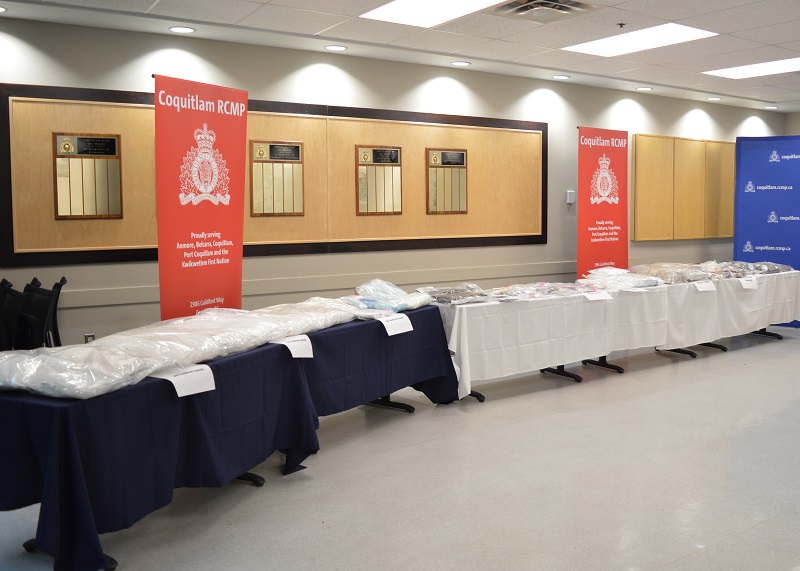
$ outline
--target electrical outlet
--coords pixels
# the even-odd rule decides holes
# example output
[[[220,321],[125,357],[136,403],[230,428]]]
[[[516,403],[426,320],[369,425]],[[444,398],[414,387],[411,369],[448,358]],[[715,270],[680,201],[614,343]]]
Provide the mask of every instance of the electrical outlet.
[[[88,343],[95,340],[96,337],[94,333],[85,333],[84,336],[84,343]]]

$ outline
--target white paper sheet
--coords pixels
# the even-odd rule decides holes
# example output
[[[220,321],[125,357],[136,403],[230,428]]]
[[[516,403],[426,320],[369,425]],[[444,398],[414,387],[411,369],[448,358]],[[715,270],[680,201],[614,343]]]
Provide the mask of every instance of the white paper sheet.
[[[150,376],[169,380],[174,386],[179,397],[215,390],[215,382],[213,373],[208,365],[198,364],[185,367],[177,366],[166,368],[151,374]]]
[[[306,335],[297,335],[274,341],[272,343],[281,344],[289,348],[293,358],[313,358],[313,350],[310,338]]]
[[[407,315],[400,313],[391,316],[379,318],[379,320],[384,324],[387,334],[391,336],[407,332],[412,331],[413,327],[410,320]]]

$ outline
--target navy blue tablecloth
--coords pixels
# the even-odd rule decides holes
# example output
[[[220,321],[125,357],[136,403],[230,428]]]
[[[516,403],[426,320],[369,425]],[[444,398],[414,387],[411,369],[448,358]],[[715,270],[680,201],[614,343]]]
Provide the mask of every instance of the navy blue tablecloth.
[[[292,359],[288,348],[274,343],[209,362],[216,380],[216,390],[178,399],[170,382],[149,377],[136,385],[88,400],[54,399],[18,391],[0,393],[0,510],[12,510],[41,502],[36,541],[36,548],[55,557],[55,570],[83,571],[100,569],[104,558],[98,534],[124,529],[171,501],[174,487],[222,486],[279,450],[286,455],[285,473],[301,469],[301,461],[319,448],[317,437],[318,417],[350,409],[409,386],[421,391],[434,403],[447,403],[458,399],[458,386],[438,308],[431,306],[408,312],[414,331],[389,337],[380,321],[355,321],[310,334],[314,359]]]
[[[36,548],[55,557],[54,569],[76,571],[100,569],[104,560],[98,534],[127,528],[147,514],[170,503],[173,488],[188,486],[222,486],[279,450],[286,454],[285,473],[301,469],[300,462],[319,448],[316,432],[318,422],[300,365],[276,345],[266,345],[250,351],[209,362],[216,378],[216,390],[178,399],[170,382],[150,377],[133,386],[87,400],[56,399],[14,391],[0,394],[0,510],[10,510],[41,502],[36,539]]]
[[[383,324],[377,321],[357,321],[336,326],[310,334],[314,355],[314,359],[301,359],[309,389],[317,414],[323,416],[340,412],[389,395],[393,392],[410,386],[422,392],[433,402],[443,404],[458,400],[458,381],[449,352],[440,312],[434,305],[406,312],[412,324],[413,331],[389,337]]]

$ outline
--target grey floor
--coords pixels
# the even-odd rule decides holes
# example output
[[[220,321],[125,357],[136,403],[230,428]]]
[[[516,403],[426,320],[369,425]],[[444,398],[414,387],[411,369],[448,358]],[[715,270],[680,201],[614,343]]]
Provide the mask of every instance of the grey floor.
[[[393,396],[417,406],[415,415],[365,406],[322,419],[319,434],[321,451],[306,461],[307,470],[285,477],[280,474],[280,457],[272,457],[253,470],[267,478],[263,489],[235,483],[220,489],[177,489],[172,503],[126,530],[101,536],[104,549],[120,562],[119,570],[304,570],[447,569],[757,571],[800,570],[800,332],[789,329],[783,342],[744,336],[723,340],[731,349],[726,353],[699,347],[697,359],[643,350],[610,355],[610,360],[627,368],[625,375],[572,364],[586,379],[580,384],[541,374],[476,386],[487,398],[483,404],[472,399],[437,407],[409,388]],[[20,544],[34,534],[38,505],[0,515],[0,570],[26,571],[52,569],[50,558],[24,553]]]

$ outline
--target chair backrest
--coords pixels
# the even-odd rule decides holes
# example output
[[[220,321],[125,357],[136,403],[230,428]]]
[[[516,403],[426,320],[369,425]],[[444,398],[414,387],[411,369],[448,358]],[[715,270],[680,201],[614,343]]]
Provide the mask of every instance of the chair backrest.
[[[0,350],[7,350],[15,348],[18,320],[22,307],[24,299],[24,293],[13,289],[13,284],[4,278],[0,284],[0,321],[2,321],[2,327],[0,327]]]
[[[42,288],[39,280],[35,279],[24,288],[22,305],[17,322],[14,345],[14,349],[32,349],[44,346],[52,347],[61,345],[57,324],[57,305],[61,289],[68,281],[63,276],[60,281],[55,284],[52,290]]]

